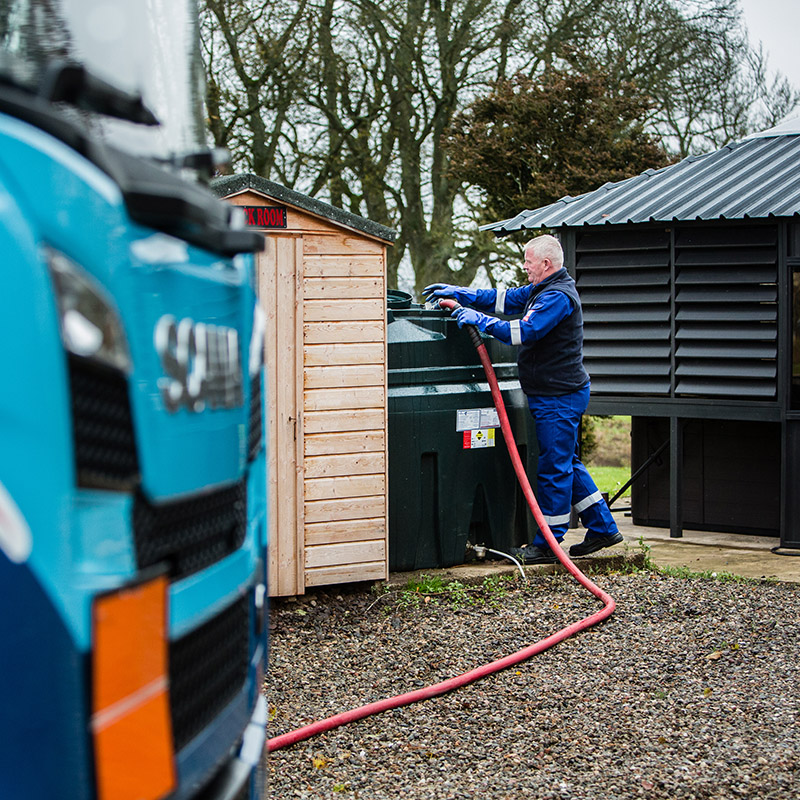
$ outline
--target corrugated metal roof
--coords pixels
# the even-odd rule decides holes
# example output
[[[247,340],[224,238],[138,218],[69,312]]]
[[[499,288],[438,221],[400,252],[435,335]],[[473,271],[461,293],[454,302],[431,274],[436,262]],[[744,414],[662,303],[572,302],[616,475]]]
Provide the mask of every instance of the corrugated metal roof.
[[[523,211],[515,217],[480,227],[501,236],[522,229],[553,228],[568,226],[637,223],[654,221],[732,219],[787,217],[800,214],[800,130],[797,118],[770,130],[728,145],[710,154],[689,157],[676,164],[657,170],[651,170],[617,183],[608,183],[596,190],[576,197],[567,197],[539,209]]]

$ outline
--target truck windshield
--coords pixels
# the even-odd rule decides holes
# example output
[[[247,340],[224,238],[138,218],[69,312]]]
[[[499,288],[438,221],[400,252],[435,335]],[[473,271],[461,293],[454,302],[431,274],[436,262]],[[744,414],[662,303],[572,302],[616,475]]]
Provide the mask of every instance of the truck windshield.
[[[140,96],[144,105],[158,120],[158,125],[147,125],[103,113],[88,104],[77,104],[87,124],[119,148],[138,155],[167,158],[196,151],[204,146],[203,70],[199,42],[196,0],[0,0],[0,44],[4,57],[0,64],[1,77],[37,92],[46,73],[56,62],[79,65],[107,86],[106,93],[117,91],[122,96]],[[8,76],[13,62],[15,74],[13,79]]]

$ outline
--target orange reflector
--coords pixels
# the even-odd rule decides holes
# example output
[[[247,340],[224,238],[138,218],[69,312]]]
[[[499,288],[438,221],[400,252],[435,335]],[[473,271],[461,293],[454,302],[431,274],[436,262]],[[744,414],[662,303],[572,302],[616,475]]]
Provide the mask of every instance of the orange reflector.
[[[157,800],[175,788],[176,780],[168,689],[167,579],[160,577],[147,583],[122,589],[96,599],[93,606],[93,651],[92,655],[93,701],[92,727],[93,731],[98,793],[99,800]]]

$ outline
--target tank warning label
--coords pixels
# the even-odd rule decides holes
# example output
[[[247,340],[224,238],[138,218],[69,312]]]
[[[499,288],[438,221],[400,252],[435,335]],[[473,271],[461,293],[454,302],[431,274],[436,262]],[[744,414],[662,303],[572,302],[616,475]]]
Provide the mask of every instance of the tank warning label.
[[[456,429],[458,432],[500,427],[499,417],[494,406],[489,408],[473,409],[463,409],[457,410],[457,420]]]
[[[492,427],[487,429],[467,430],[463,431],[463,449],[475,449],[486,448],[495,446],[495,431]]]

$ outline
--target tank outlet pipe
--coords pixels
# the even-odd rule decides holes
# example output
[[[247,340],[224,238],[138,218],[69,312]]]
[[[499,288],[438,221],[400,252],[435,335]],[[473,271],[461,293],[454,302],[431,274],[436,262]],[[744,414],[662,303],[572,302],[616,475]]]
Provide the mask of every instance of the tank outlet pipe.
[[[498,414],[503,434],[515,471],[535,520],[548,544],[567,571],[585,588],[602,601],[604,608],[514,653],[433,685],[377,701],[312,723],[268,740],[267,751],[272,752],[352,722],[386,711],[436,697],[523,662],[572,636],[605,620],[613,614],[615,602],[612,597],[589,580],[573,563],[562,549],[552,533],[540,510],[518,452],[493,367],[480,335],[475,326],[466,326],[481,360]],[[440,300],[440,307],[454,311],[459,305],[451,300]]]
[[[468,551],[472,550],[475,554],[477,559],[481,560],[485,559],[487,553],[491,553],[507,559],[513,562],[519,570],[523,581],[527,583],[527,577],[521,564],[515,557],[510,554],[487,547],[484,545],[474,545],[468,542],[467,541],[466,550]]]

